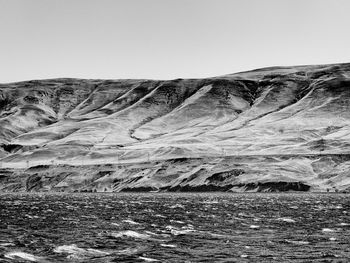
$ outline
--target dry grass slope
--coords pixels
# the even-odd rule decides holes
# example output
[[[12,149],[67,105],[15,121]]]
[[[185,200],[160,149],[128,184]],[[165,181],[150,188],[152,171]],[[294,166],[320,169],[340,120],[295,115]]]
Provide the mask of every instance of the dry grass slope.
[[[267,68],[206,79],[180,79],[168,81],[138,80],[106,80],[60,79],[27,81],[0,85],[0,190],[5,191],[289,191],[349,191],[350,185],[350,64],[334,64],[330,65]]]

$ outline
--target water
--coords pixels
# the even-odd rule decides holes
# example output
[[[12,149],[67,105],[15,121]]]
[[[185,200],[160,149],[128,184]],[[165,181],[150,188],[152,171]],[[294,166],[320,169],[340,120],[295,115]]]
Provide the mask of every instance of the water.
[[[0,194],[0,262],[229,262],[350,262],[350,196],[343,194],[246,194],[209,193],[189,194],[181,193],[119,194]]]

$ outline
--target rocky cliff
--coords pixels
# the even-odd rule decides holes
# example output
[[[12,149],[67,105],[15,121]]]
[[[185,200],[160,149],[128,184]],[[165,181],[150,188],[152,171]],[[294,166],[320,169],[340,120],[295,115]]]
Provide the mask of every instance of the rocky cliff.
[[[167,81],[139,80],[105,80],[59,79],[27,81],[0,85],[0,191],[209,191],[336,191],[350,191],[350,63],[317,66],[277,67],[267,68],[206,79],[179,79]]]

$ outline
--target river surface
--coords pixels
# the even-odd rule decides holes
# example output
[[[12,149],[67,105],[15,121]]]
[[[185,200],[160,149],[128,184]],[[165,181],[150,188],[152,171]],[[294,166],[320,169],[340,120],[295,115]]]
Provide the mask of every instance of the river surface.
[[[350,262],[350,194],[302,194],[296,193],[274,194],[261,194],[195,193],[191,194],[177,193],[157,193],[141,194],[137,193],[95,194],[0,194],[0,262]]]

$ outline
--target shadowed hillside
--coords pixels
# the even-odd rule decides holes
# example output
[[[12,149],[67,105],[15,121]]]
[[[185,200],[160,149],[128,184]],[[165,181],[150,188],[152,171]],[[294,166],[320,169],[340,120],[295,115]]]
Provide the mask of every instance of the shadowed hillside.
[[[39,80],[5,84],[0,84],[0,190],[5,191],[243,191],[321,191],[350,190],[350,63],[318,66],[278,67],[261,69],[206,79],[179,79],[167,81],[139,80],[99,80],[65,79]]]

